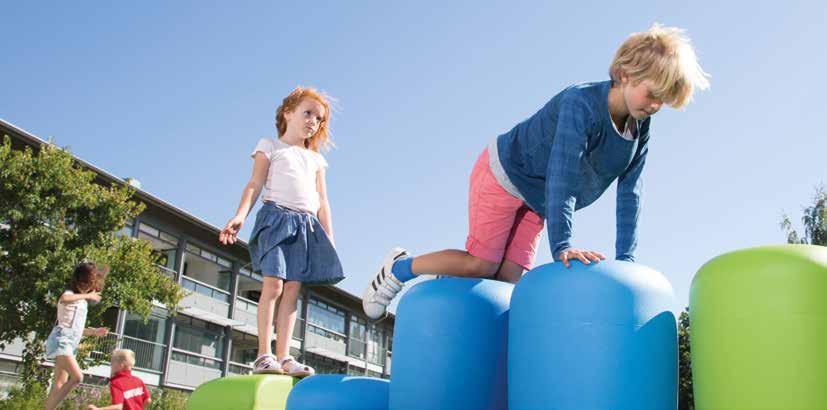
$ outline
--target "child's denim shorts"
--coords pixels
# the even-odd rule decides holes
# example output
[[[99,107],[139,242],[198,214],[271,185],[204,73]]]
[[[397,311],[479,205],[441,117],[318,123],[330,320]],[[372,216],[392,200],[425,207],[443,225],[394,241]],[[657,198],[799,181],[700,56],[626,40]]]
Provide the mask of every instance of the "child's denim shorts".
[[[75,356],[82,334],[78,334],[77,330],[70,328],[55,326],[48,337],[45,345],[47,358],[52,359],[58,356],[64,355],[69,356]]]

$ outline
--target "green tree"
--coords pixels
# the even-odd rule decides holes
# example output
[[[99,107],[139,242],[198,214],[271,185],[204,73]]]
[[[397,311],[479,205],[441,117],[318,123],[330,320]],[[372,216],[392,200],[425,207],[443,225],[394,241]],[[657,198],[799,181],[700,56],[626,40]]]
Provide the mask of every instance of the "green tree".
[[[694,410],[693,382],[691,364],[690,333],[689,309],[685,307],[678,320],[679,365],[679,393],[678,406],[679,410]]]
[[[804,229],[804,236],[800,235],[793,227],[790,217],[784,214],[780,224],[782,229],[786,232],[787,238],[787,242],[793,244],[807,244],[827,246],[827,194],[823,185],[818,185],[816,189],[812,204],[803,208],[803,215],[801,219]]]
[[[90,307],[87,326],[93,327],[102,325],[102,313],[114,304],[146,318],[151,311],[153,299],[169,307],[173,312],[183,294],[177,283],[160,274],[154,264],[156,260],[148,243],[116,235],[129,218],[133,218],[144,209],[144,205],[131,200],[134,190],[127,186],[104,186],[96,182],[94,173],[82,168],[67,151],[48,144],[33,152],[32,148],[14,149],[6,135],[0,148],[0,344],[4,345],[19,337],[26,341],[23,359],[22,377],[25,385],[48,381],[48,372],[39,365],[44,357],[44,343],[55,321],[57,299],[69,282],[73,269],[80,260],[89,260],[109,266],[111,270],[99,304]]]

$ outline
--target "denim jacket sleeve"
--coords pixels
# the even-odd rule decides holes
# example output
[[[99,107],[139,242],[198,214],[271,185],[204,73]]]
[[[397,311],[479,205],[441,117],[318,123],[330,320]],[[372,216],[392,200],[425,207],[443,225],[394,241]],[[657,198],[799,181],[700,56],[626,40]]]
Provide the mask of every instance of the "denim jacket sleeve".
[[[648,151],[648,132],[641,137],[639,147],[631,163],[624,173],[619,176],[617,187],[616,210],[616,259],[631,262],[635,261],[634,253],[637,245],[637,232],[638,220],[641,209],[641,199],[642,181],[641,174],[645,164]]]
[[[572,217],[576,204],[576,190],[581,173],[581,164],[588,145],[588,137],[592,114],[591,110],[585,102],[574,97],[569,97],[561,103],[546,172],[546,215],[548,226],[548,234],[552,256],[555,260],[559,260],[559,253],[571,247],[570,240],[572,233]]]

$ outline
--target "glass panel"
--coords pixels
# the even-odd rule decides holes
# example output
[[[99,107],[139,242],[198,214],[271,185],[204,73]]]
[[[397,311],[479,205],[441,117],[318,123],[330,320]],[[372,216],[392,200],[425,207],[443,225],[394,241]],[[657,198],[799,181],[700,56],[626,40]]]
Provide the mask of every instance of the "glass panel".
[[[293,334],[293,338],[298,340],[302,340],[302,328],[304,325],[304,320],[301,319],[297,319],[294,329]]]
[[[343,336],[315,326],[313,325],[307,325],[307,331],[315,334],[332,340],[338,342],[344,343],[345,339]]]
[[[350,356],[359,358],[364,360],[366,352],[366,343],[361,341],[351,339],[349,346],[348,353]]]
[[[139,227],[139,231],[143,232],[153,237],[158,237],[160,233],[161,232],[157,229],[145,223],[141,223]]]
[[[232,346],[230,358],[230,361],[243,364],[252,364],[257,357],[257,338],[249,335],[234,331],[232,339]]]
[[[178,244],[178,238],[172,235],[168,234],[164,232],[160,232],[160,239],[161,239],[170,243]]]
[[[218,358],[223,357],[224,351],[224,335],[223,328],[217,325],[209,323],[196,319],[176,319],[176,324],[173,347],[202,355]]]
[[[356,340],[365,341],[366,339],[366,326],[361,320],[352,315],[350,325],[350,336],[352,340]]]
[[[344,312],[334,308],[333,310],[320,306],[321,302],[317,304],[315,300],[312,300],[308,308],[308,319],[309,323],[314,324],[333,331],[344,334],[345,332],[345,316]]]
[[[184,265],[183,274],[189,277],[229,293],[231,285],[232,275],[232,269],[224,267],[215,262],[216,258],[214,255],[202,250],[198,255],[208,254],[212,256],[212,261],[188,252],[184,256]],[[192,246],[187,244],[188,249]]]
[[[232,263],[230,261],[220,257],[217,258],[217,263],[222,266],[227,268],[231,268],[232,267]]]
[[[124,335],[151,342],[158,343],[164,343],[167,322],[166,318],[154,315],[149,316],[146,323],[138,315],[127,312],[124,325]]]
[[[136,363],[134,367],[158,371],[162,371],[164,353],[166,345],[151,343],[133,338],[125,335],[122,340],[122,347],[132,350],[135,354]]]

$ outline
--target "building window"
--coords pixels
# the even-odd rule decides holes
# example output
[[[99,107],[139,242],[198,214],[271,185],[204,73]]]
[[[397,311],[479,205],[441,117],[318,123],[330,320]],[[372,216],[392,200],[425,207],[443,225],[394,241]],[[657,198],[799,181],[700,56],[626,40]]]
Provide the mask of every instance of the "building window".
[[[341,334],[345,334],[345,321],[346,315],[345,311],[320,300],[314,299],[310,299],[308,307],[308,323],[321,328]]]
[[[223,326],[180,315],[175,319],[176,323],[173,346],[174,348],[218,359],[224,357],[224,342],[225,338]]]
[[[302,311],[303,307],[304,299],[303,295],[299,295],[297,299],[297,318],[296,323],[294,327],[293,334],[293,338],[297,340],[303,340],[302,333],[302,329],[304,326],[305,321],[302,317]]]
[[[167,318],[160,313],[154,312],[147,318],[146,322],[138,315],[127,311],[125,319],[123,334],[134,338],[155,343],[163,343],[166,335]]]
[[[133,233],[134,225],[135,222],[133,218],[128,218],[123,228],[116,232],[117,237],[118,236],[127,237],[132,237]]]
[[[167,233],[157,228],[140,221],[139,227],[138,238],[149,242],[153,250],[153,252],[158,258],[158,264],[164,271],[175,273],[175,261],[177,253],[179,239],[175,236]]]
[[[229,293],[232,276],[232,262],[191,243],[187,243],[184,258],[184,270],[183,274],[198,281]]]
[[[258,349],[258,344],[257,337],[236,331],[232,331],[232,344],[230,358],[231,362],[242,364],[252,365],[257,357]]]
[[[366,333],[366,321],[352,314],[350,324],[350,341],[347,355],[365,360],[367,338]]]
[[[166,331],[168,319],[161,311],[155,311],[148,317],[146,322],[138,315],[131,313],[126,313],[122,342],[122,347],[132,350],[135,354],[136,368],[153,370],[158,372],[162,371],[164,353],[166,345],[164,342],[166,335]]]

